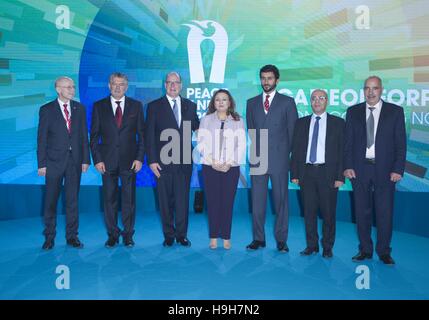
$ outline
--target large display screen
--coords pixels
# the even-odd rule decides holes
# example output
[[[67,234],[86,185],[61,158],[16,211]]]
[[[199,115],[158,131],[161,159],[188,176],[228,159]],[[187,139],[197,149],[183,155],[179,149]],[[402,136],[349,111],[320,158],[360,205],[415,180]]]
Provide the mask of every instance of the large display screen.
[[[260,93],[259,70],[264,64],[275,64],[280,70],[279,92],[292,96],[296,102],[300,117],[311,113],[310,96],[313,89],[320,88],[327,90],[329,97],[328,112],[344,117],[347,107],[363,101],[363,80],[371,75],[377,75],[383,79],[385,101],[396,103],[404,108],[406,118],[407,140],[407,161],[405,178],[398,184],[398,191],[429,191],[429,106],[429,1],[368,1],[366,5],[360,1],[212,0],[159,0],[117,0],[9,1],[1,0],[0,5],[0,184],[43,184],[45,179],[37,176],[36,142],[39,107],[56,97],[54,82],[58,76],[65,75],[74,79],[77,87],[76,98],[86,106],[89,124],[93,102],[108,95],[108,76],[115,71],[126,73],[129,78],[128,96],[138,99],[145,105],[165,93],[163,83],[166,73],[175,70],[183,77],[183,96],[197,103],[200,117],[204,114],[213,91],[218,88],[228,88],[236,100],[239,114],[245,118],[246,100]],[[146,164],[137,179],[138,186],[154,186],[155,180]],[[90,171],[82,176],[82,184],[101,185],[100,176],[92,166]],[[240,187],[249,187],[250,181],[248,164],[241,167]],[[199,167],[195,165],[192,181],[192,187],[200,187]],[[350,191],[350,183],[341,188]]]

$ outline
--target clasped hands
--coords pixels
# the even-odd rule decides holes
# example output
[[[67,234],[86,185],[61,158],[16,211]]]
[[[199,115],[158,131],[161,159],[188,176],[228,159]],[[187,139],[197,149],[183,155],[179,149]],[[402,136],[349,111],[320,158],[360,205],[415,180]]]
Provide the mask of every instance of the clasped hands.
[[[211,165],[213,169],[220,172],[224,172],[224,173],[228,172],[232,165],[226,162],[220,162],[214,159],[212,159],[212,165]]]

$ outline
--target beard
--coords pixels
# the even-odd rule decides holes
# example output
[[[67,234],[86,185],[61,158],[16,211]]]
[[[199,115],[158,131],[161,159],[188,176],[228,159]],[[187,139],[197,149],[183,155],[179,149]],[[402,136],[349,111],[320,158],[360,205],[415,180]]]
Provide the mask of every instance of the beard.
[[[266,93],[274,91],[276,88],[277,84],[275,83],[274,85],[270,86],[266,85],[268,86],[261,85],[264,92]]]

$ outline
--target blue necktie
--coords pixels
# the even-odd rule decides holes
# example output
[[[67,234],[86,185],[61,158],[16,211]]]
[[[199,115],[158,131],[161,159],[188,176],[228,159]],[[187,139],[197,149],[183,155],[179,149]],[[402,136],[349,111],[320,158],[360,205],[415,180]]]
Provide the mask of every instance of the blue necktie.
[[[310,157],[309,159],[311,163],[315,163],[317,159],[317,145],[318,137],[319,125],[319,121],[321,118],[322,117],[318,116],[316,117],[316,121],[314,125],[312,138],[310,152]]]
[[[174,114],[178,127],[180,127],[179,119],[178,108],[176,102],[176,100],[173,100],[173,110]]]

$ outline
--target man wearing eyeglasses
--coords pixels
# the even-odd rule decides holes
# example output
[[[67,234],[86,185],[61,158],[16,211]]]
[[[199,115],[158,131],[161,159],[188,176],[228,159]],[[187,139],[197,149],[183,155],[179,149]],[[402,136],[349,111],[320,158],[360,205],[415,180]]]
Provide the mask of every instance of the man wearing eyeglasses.
[[[75,94],[75,86],[72,79],[62,76],[55,81],[55,88],[59,98],[40,107],[37,144],[38,175],[45,177],[46,190],[44,200],[44,228],[45,241],[42,248],[50,251],[54,246],[54,242],[56,234],[56,214],[57,204],[62,185],[64,180],[66,216],[66,237],[67,245],[76,248],[82,248],[83,246],[78,237],[78,228],[79,224],[78,213],[78,201],[81,173],[87,171],[90,163],[86,114],[85,107],[77,101],[72,100]]]
[[[144,116],[141,102],[124,95],[128,88],[128,77],[122,73],[116,72],[111,74],[109,81],[110,96],[94,103],[92,117],[90,141],[92,156],[96,169],[102,174],[104,206],[104,217],[108,235],[105,247],[112,248],[118,244],[120,235],[122,235],[124,245],[129,248],[135,245],[133,238],[134,232],[136,209],[135,199],[136,187],[136,174],[141,170],[144,159],[144,144],[143,140],[144,124]],[[122,223],[124,230],[120,230],[117,223],[119,190],[119,177],[121,181]]]
[[[322,257],[327,258],[333,257],[333,247],[335,239],[337,191],[344,184],[343,167],[343,155],[345,123],[343,119],[327,113],[328,97],[325,91],[319,89],[312,91],[311,100],[312,115],[298,119],[295,125],[291,161],[291,181],[295,184],[300,186],[304,215],[306,238],[306,248],[299,254],[306,256],[319,253],[319,242],[317,218],[319,210],[323,221],[321,242],[323,249]]]
[[[376,252],[382,262],[387,265],[396,264],[391,255],[391,243],[393,223],[393,210],[395,187],[404,174],[406,154],[406,137],[404,112],[402,107],[384,101],[380,98],[383,92],[382,80],[376,76],[371,76],[365,80],[364,91],[366,101],[351,107],[347,110],[346,122],[345,157],[344,162],[345,168],[344,175],[351,180],[353,189],[354,205],[359,242],[359,251],[351,260],[358,262],[372,258],[374,248],[371,233],[373,217],[373,208],[375,212],[377,232]]]
[[[192,171],[192,132],[198,129],[199,121],[196,111],[197,107],[195,103],[180,96],[182,85],[181,76],[176,72],[171,72],[166,75],[164,86],[166,90],[166,95],[148,104],[146,125],[145,129],[147,157],[148,163],[157,181],[157,191],[164,238],[163,246],[171,247],[175,241],[185,247],[191,246],[191,241],[187,238],[190,182]]]

